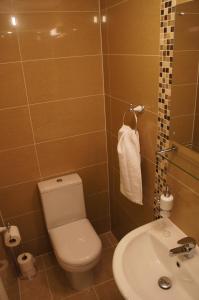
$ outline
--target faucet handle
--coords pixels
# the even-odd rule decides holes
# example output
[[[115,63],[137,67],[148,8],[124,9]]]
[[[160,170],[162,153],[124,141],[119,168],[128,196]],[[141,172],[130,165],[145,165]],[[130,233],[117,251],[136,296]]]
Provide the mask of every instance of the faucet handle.
[[[181,245],[185,245],[188,244],[193,246],[194,248],[196,245],[196,240],[194,238],[190,237],[187,237],[180,239],[177,243]]]

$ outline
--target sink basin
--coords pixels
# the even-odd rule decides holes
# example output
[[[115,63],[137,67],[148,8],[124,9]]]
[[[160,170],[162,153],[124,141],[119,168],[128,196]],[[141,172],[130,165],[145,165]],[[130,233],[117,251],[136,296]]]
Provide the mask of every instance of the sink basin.
[[[121,240],[116,248],[113,259],[113,272],[116,283],[121,293],[125,299],[136,300],[199,300],[199,249],[197,245],[194,251],[194,256],[188,259],[183,256],[169,256],[169,249],[179,246],[177,241],[186,236],[173,222],[168,219],[160,219],[153,222],[149,223],[134,230],[129,233]],[[158,286],[158,279],[163,276],[167,277],[172,281],[172,286],[169,290],[164,290]]]

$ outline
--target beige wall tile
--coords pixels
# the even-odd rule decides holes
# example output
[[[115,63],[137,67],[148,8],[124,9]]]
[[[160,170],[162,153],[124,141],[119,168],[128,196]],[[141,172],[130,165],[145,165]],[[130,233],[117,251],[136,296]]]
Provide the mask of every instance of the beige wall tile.
[[[110,217],[104,217],[106,218],[102,218],[97,220],[90,220],[95,230],[98,234],[104,233],[110,230]]]
[[[41,206],[38,189],[37,188],[37,183],[35,182],[29,182],[31,183],[26,183],[13,186],[6,188],[1,188],[0,191],[0,203],[1,211],[3,215],[4,218],[10,218],[30,212],[36,210],[41,210]]]
[[[177,5],[176,7],[178,12],[183,10],[184,11],[186,12],[199,13],[199,6],[197,1],[194,1],[190,2],[184,3],[180,5]],[[177,0],[177,4],[179,4],[179,2],[181,1]]]
[[[98,96],[94,97],[91,97],[79,99],[48,103],[40,104],[31,106],[31,113],[35,135],[36,141],[44,141],[49,139],[60,138],[105,129],[104,106],[104,101],[103,96]]]
[[[142,156],[152,161],[155,161],[156,140],[157,134],[157,119],[158,119],[157,115],[153,114],[149,112],[145,111],[144,113],[138,116],[138,129],[140,138],[141,156]]]
[[[98,220],[103,217],[108,217],[109,215],[109,201],[108,192],[102,192],[104,193],[99,193],[92,196],[88,197],[85,198],[86,208],[88,218],[94,220]]]
[[[198,30],[197,29],[199,26],[199,14],[186,14],[182,16],[178,14],[176,14],[176,20],[175,25],[176,23],[175,32],[175,50],[199,50]]]
[[[159,55],[159,40],[160,30],[158,25],[160,21],[160,15],[159,11],[160,7],[160,1],[158,0],[153,1],[139,0],[133,1],[125,1],[119,5],[113,7],[107,11],[108,26],[108,33],[109,53],[138,54],[154,54]]]
[[[0,64],[0,96],[1,94],[0,108],[4,108],[8,107],[15,106],[23,105],[27,103],[24,84],[22,71],[20,63],[11,63],[9,64]]]
[[[112,96],[125,100],[130,103],[136,104],[141,104],[145,105],[147,109],[153,111],[157,111],[158,84],[159,64],[159,57],[135,56],[119,56],[115,55],[109,57],[110,78],[110,92]]]
[[[101,133],[96,133],[79,136],[57,141],[44,143],[37,145],[37,147],[41,169],[43,176],[47,176],[53,174],[64,172],[71,171],[94,164],[106,161],[105,136],[104,132],[99,132]],[[92,140],[92,145],[90,144]]]
[[[49,0],[47,3],[46,1],[42,2],[40,0],[28,1],[14,0],[13,2],[15,10],[18,11],[60,11],[64,10],[69,11],[90,11],[88,10],[94,11],[98,10],[98,1],[96,0],[89,0],[85,1],[79,0],[74,1],[68,0],[58,0],[60,1]]]
[[[171,111],[172,117],[180,115],[191,114],[193,114],[195,109],[196,86],[196,84],[192,84],[194,85],[176,85],[178,86],[173,85],[172,88],[172,96],[171,94],[172,99],[171,104]]]
[[[62,59],[48,60],[42,61],[28,62],[24,63],[25,73],[26,78],[29,97],[31,102],[42,102],[66,98],[73,97],[79,97],[83,96],[101,94],[102,92],[101,60],[101,56],[89,56],[85,57]]]
[[[18,44],[17,39],[16,30],[14,26],[12,25],[11,20],[11,16],[13,15],[5,14],[1,14],[0,23],[0,33],[1,31],[0,40],[0,50],[1,48],[0,57],[0,62],[16,61],[20,59]],[[0,5],[0,10],[1,8],[1,3]]]
[[[0,3],[0,11],[2,12],[6,12],[11,11],[12,7],[12,3],[11,0],[1,0]]]
[[[193,51],[188,51],[186,52],[174,52],[174,56],[173,75],[173,84],[182,84],[195,83],[197,82],[198,66],[198,53]]]
[[[18,226],[21,235],[22,241],[22,243],[35,239],[46,234],[46,228],[43,215],[42,212],[38,211],[37,211],[13,218],[9,218],[5,221],[10,223],[10,224]]]
[[[100,30],[99,23],[94,23],[94,18],[97,13],[80,13],[76,12],[72,13],[60,13],[43,13],[39,14],[31,13],[17,15],[17,18],[20,23],[19,32],[20,42],[23,59],[35,59],[40,58],[61,57],[81,55],[98,54],[100,53]]]
[[[194,191],[199,194],[199,189],[198,180],[195,179],[191,176],[187,174],[179,168],[172,164],[169,164],[168,170],[168,174],[169,176],[173,176],[175,179],[180,181],[180,182],[188,187]]]
[[[199,115],[196,115],[195,121],[194,124],[194,130],[193,141],[194,145],[198,147],[199,145]]]
[[[194,116],[192,115],[182,115],[171,119],[170,132],[170,134],[171,140],[175,140],[177,142],[181,144],[187,144],[192,143],[193,125]],[[186,124],[186,126],[183,125]]]
[[[121,4],[119,3],[123,1],[120,0],[100,0],[101,6],[102,8],[106,8],[114,5]]]
[[[35,179],[39,177],[34,147],[33,146],[29,146],[24,148],[2,152],[0,152],[0,167],[1,171],[0,176],[0,186],[5,186],[15,184],[17,183]]]
[[[172,221],[176,224],[189,236],[191,236],[195,238],[199,243],[199,226],[198,222],[199,208],[199,194],[194,194],[192,190],[191,190],[187,187],[181,184],[172,177],[169,177],[168,180],[171,190],[174,196],[174,207],[172,211],[171,217]],[[178,179],[180,179],[179,176]]]
[[[108,190],[107,164],[105,163],[102,164],[86,168],[80,169],[82,170],[77,170],[78,173],[82,179],[83,183],[84,192],[85,196],[90,196],[97,193]]]
[[[18,109],[0,110],[0,134],[1,138],[0,143],[0,150],[2,150],[17,147],[26,145],[34,143],[33,142],[32,130],[31,128],[29,115],[28,108],[16,108]]]

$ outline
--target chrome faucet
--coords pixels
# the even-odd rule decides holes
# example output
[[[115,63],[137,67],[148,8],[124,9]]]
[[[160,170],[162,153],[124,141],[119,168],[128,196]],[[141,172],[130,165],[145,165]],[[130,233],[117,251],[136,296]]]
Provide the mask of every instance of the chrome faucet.
[[[182,255],[187,258],[189,258],[193,257],[194,253],[194,249],[196,246],[196,240],[194,238],[190,237],[185,237],[178,241],[177,243],[181,245],[181,246],[174,248],[169,251],[169,255],[172,256],[178,255]]]

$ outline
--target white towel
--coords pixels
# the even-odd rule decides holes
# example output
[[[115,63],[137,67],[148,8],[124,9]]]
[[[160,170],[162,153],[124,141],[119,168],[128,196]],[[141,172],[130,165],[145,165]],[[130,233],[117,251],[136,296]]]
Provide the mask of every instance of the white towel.
[[[123,195],[130,200],[138,204],[143,205],[142,186],[141,165],[140,150],[139,135],[138,131],[133,130],[129,126],[123,125],[120,129],[118,133],[118,144],[117,149],[119,158],[120,174],[120,190]]]

